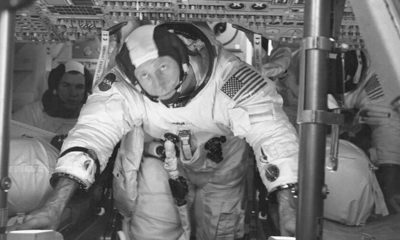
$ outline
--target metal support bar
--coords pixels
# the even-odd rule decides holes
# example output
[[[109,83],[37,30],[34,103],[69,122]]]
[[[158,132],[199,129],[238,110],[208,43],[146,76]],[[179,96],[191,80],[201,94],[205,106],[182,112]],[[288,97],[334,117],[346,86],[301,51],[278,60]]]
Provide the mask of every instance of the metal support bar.
[[[339,113],[334,113],[325,111],[317,110],[304,110],[298,114],[301,116],[297,119],[299,124],[306,123],[320,123],[330,125],[334,125],[332,124],[339,125],[343,125],[344,121],[344,116]]]
[[[253,37],[254,58],[254,65],[257,70],[261,72],[262,68],[262,36],[259,34],[254,34]]]
[[[8,176],[9,146],[11,105],[11,97],[13,73],[14,36],[15,20],[15,10],[0,10],[0,56],[0,111],[1,115],[0,124],[0,158],[1,156],[0,163],[0,239],[6,239],[5,230],[8,218],[7,199],[7,192],[10,187],[11,182]]]
[[[332,36],[334,39],[338,39],[340,32],[342,20],[342,16],[344,15],[344,8],[347,0],[335,0],[333,3],[333,13],[332,32]]]
[[[330,45],[327,40],[331,31],[330,26],[331,0],[309,0],[305,2],[304,27],[305,49],[302,49],[301,69],[300,78],[300,93],[298,114],[298,119],[301,120],[303,111],[305,116],[309,115],[307,121],[300,122],[299,178],[299,192],[296,227],[296,240],[309,240],[322,239],[323,219],[323,209],[325,166],[326,125],[323,119],[326,114],[322,113],[327,111],[328,66]]]
[[[329,39],[328,37],[314,36],[310,36],[312,37],[307,37],[303,38],[303,49],[305,50],[314,49],[325,50],[330,51],[332,48],[332,43]]]

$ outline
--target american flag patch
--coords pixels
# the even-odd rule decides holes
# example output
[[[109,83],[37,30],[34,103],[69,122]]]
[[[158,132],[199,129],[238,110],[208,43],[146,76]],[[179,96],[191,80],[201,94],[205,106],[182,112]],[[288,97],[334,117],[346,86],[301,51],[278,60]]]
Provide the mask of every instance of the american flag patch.
[[[365,89],[369,99],[372,100],[376,100],[380,98],[384,97],[384,91],[382,86],[376,74],[373,74],[366,84]]]
[[[267,81],[265,81],[259,73],[252,69],[248,66],[243,66],[225,82],[221,89],[224,93],[234,100],[236,101],[245,99],[249,97],[253,94],[257,92],[265,86],[267,85]]]

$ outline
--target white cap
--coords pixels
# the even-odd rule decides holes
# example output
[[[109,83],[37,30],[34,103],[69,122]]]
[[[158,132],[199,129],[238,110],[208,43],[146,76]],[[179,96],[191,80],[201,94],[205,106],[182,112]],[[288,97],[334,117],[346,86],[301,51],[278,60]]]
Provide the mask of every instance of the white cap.
[[[125,40],[131,61],[133,65],[137,68],[138,67],[145,62],[149,60],[154,59],[159,57],[157,47],[155,42],[153,38],[155,26],[153,25],[144,25],[137,28],[129,34],[126,40]]]
[[[84,74],[84,66],[80,63],[76,61],[70,60],[68,61],[64,64],[65,66],[65,72],[75,71],[81,73],[83,76]]]

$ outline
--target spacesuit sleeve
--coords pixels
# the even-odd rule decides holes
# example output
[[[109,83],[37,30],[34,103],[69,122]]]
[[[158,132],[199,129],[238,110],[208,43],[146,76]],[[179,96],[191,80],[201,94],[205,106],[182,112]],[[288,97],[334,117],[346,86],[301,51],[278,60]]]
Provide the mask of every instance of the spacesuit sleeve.
[[[94,93],[89,97],[87,102],[82,109],[77,123],[74,128],[70,131],[62,146],[60,158],[58,160],[56,168],[53,176],[65,176],[75,180],[81,185],[81,188],[87,189],[94,182],[96,173],[103,171],[112,152],[115,146],[126,133],[135,125],[133,109],[135,108],[136,104],[134,97],[123,93],[128,92],[123,82],[106,82],[106,84],[101,84],[94,89]],[[88,151],[71,151],[71,149],[85,149]],[[63,156],[62,152],[69,152]]]
[[[234,103],[227,109],[230,127],[235,135],[244,138],[253,148],[255,155],[259,172],[262,180],[269,192],[275,191],[278,186],[282,186],[286,184],[292,184],[297,182],[298,156],[298,139],[296,131],[289,121],[282,109],[283,100],[276,90],[273,82],[268,79],[263,78],[250,66],[241,66],[238,71],[227,80],[222,87],[222,92],[229,96]]]
[[[268,60],[265,64],[263,64],[261,68],[261,72],[263,77],[275,77],[283,73],[288,69],[291,62],[292,55],[292,51],[287,47],[278,47],[280,48],[275,48],[271,53]]]

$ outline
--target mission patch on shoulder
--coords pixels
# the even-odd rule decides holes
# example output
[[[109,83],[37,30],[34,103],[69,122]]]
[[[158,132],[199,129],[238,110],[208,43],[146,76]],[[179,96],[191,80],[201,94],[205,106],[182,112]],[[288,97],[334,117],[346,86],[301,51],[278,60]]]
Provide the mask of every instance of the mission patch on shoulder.
[[[116,77],[114,73],[109,73],[103,78],[102,82],[98,85],[100,86],[98,86],[101,91],[106,91],[110,89],[112,85],[116,80]]]
[[[267,83],[258,72],[253,69],[250,66],[246,65],[242,67],[227,80],[222,87],[221,90],[227,95],[235,101],[240,100],[243,95],[243,97],[250,96],[263,88]]]
[[[280,174],[280,170],[279,169],[276,165],[272,164],[268,164],[265,169],[265,176],[268,181],[273,182],[278,178]]]

